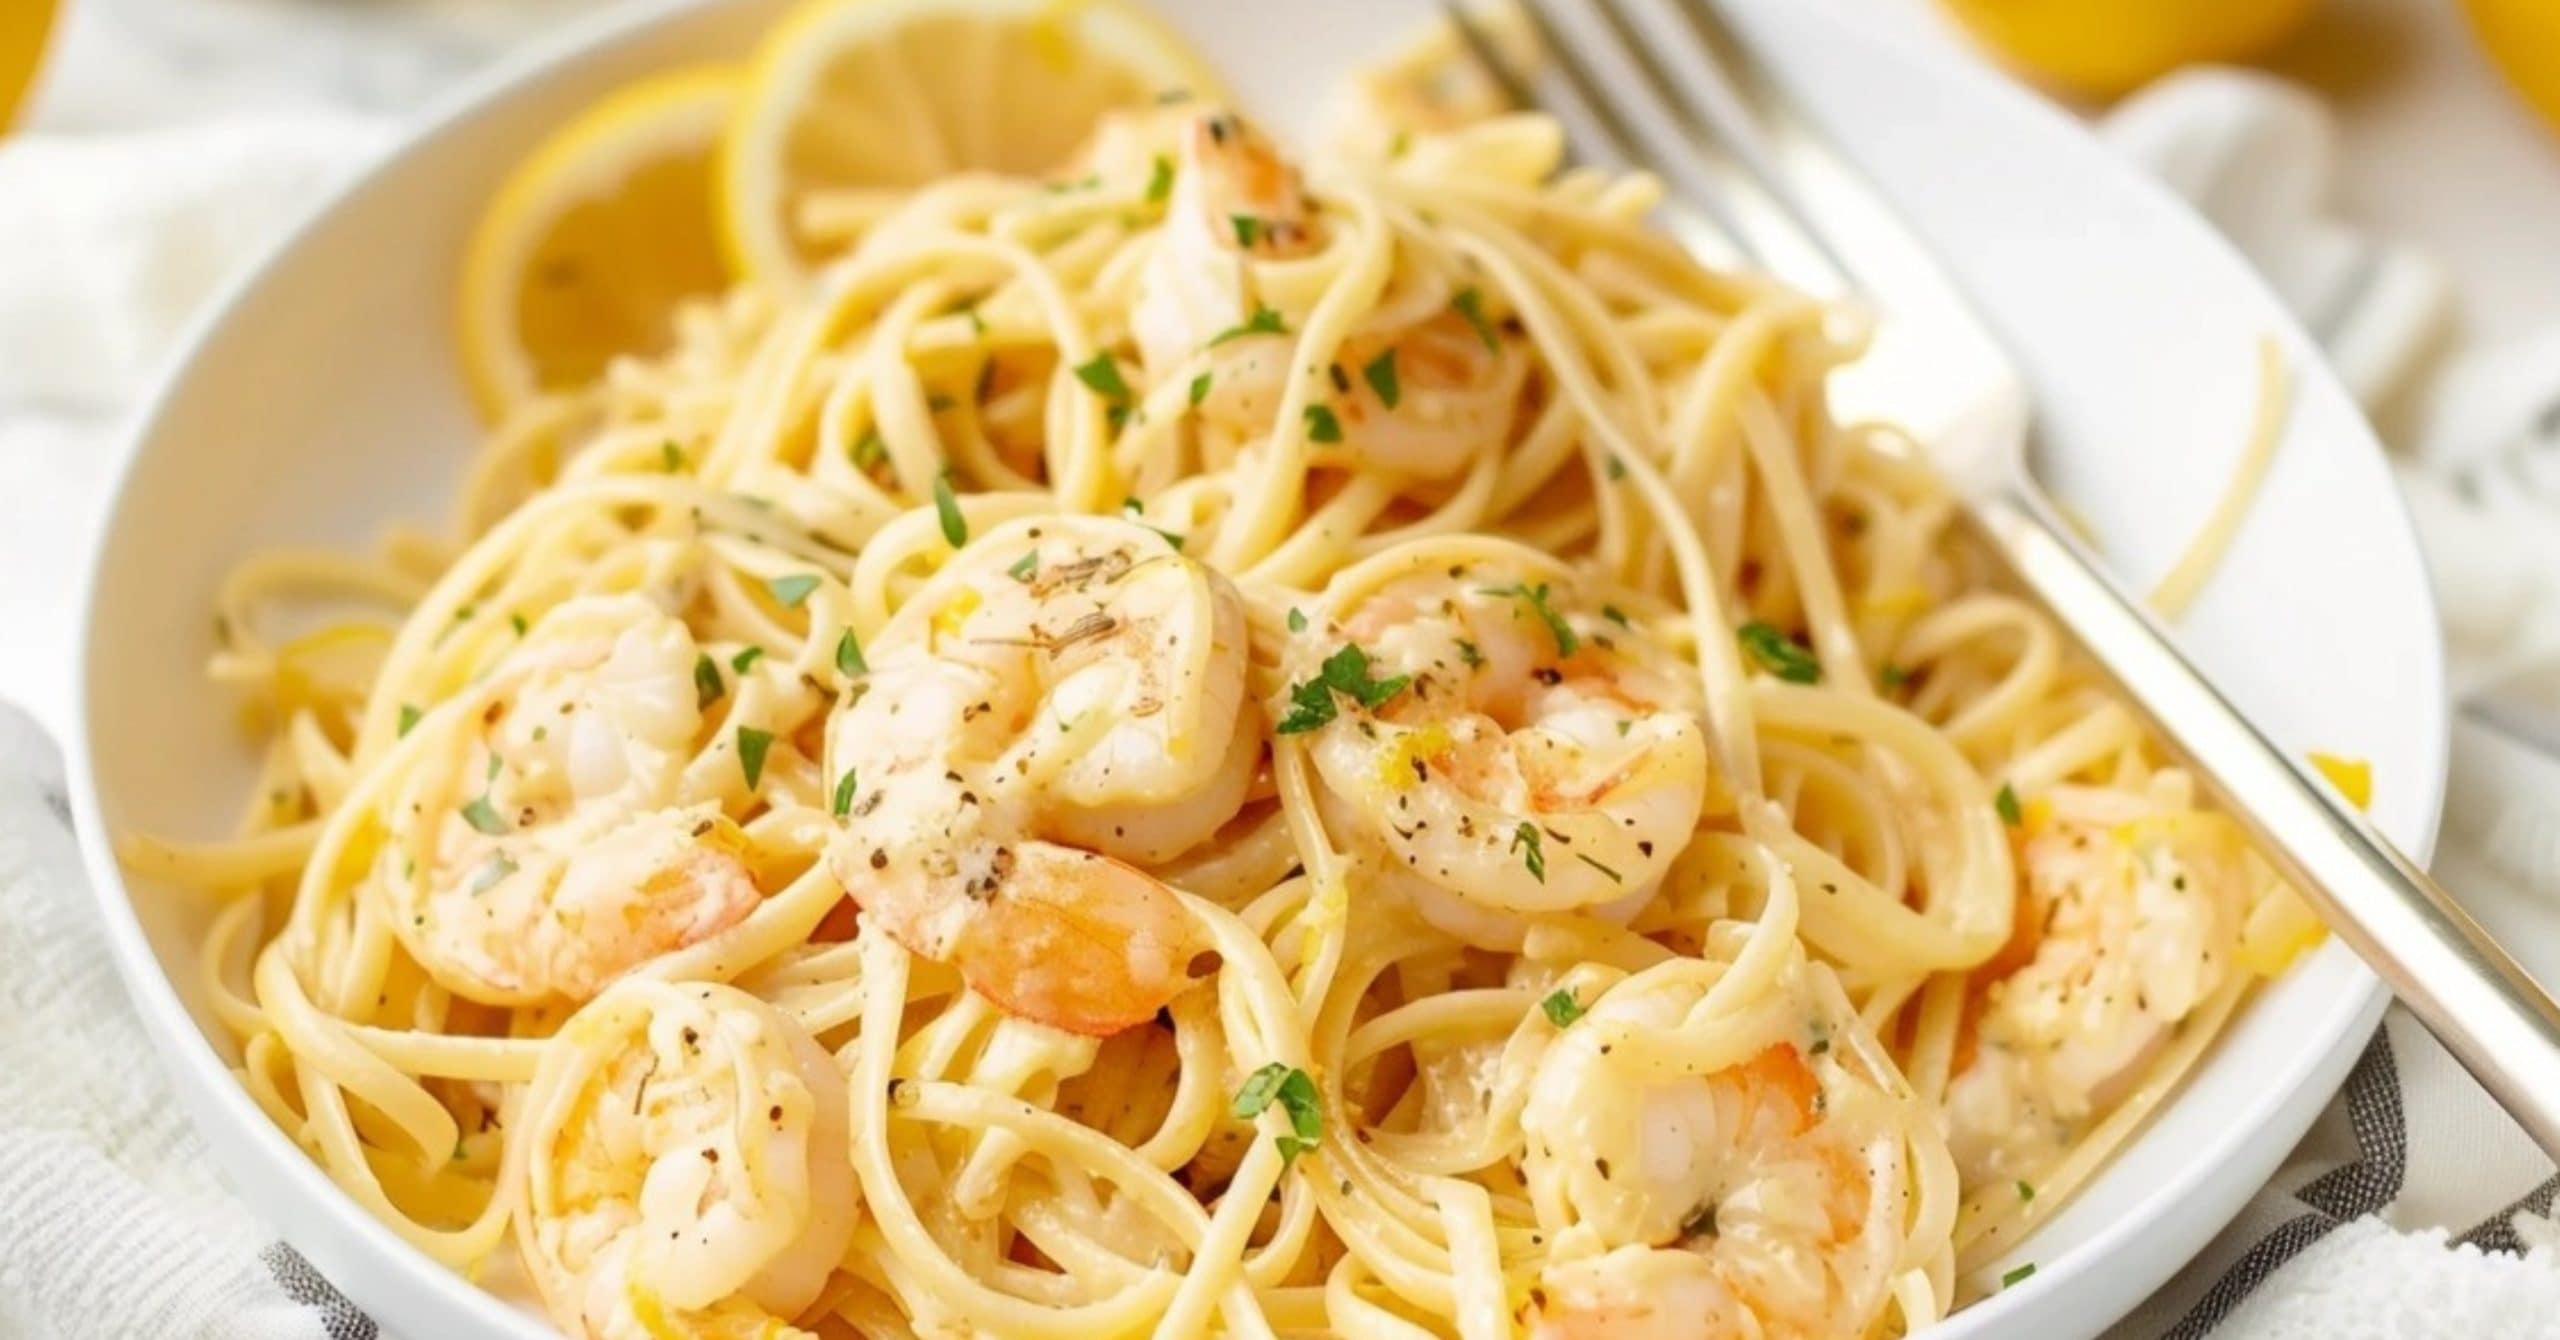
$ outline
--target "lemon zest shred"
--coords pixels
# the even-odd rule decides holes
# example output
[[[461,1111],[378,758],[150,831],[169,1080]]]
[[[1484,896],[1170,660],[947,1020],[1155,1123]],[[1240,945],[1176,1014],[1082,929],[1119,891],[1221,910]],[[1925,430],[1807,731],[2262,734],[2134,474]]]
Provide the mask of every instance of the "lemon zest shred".
[[[2348,802],[2361,812],[2369,809],[2373,792],[2372,768],[2368,760],[2312,751],[2307,756],[2310,763]]]

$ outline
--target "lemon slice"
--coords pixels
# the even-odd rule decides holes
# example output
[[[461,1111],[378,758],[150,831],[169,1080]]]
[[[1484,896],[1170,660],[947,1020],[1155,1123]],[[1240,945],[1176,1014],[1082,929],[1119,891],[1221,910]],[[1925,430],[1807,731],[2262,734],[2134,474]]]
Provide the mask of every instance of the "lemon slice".
[[[1155,19],[1123,0],[810,0],[768,36],[723,147],[719,184],[722,237],[733,265],[751,277],[788,286],[810,270],[819,250],[799,229],[799,208],[814,192],[911,187],[970,169],[1036,176],[1064,164],[1105,112],[1183,93],[1213,99],[1221,91],[1203,63]]]
[[[2514,88],[2554,131],[2560,131],[2560,8],[2545,0],[2464,0],[2478,38]]]
[[[2111,98],[2189,64],[2245,60],[2271,47],[2296,31],[2317,7],[2319,0],[1943,0],[1945,7],[1981,43],[2036,80],[2069,93]]]
[[[656,76],[626,87],[590,107],[540,145],[509,177],[470,238],[460,296],[459,333],[464,368],[480,411],[492,421],[540,393],[590,383],[619,355],[656,352],[670,344],[674,311],[687,299],[718,293],[730,281],[717,238],[711,192],[719,140],[739,100],[744,77],[732,68],[696,68]]]

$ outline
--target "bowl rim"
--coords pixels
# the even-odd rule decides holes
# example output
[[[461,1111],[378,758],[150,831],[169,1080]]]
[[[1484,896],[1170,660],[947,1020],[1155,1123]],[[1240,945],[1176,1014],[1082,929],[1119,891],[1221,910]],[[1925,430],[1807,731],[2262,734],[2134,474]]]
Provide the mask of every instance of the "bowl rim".
[[[65,754],[78,842],[115,967],[177,1095],[212,1148],[250,1150],[264,1173],[281,1179],[347,1251],[401,1277],[448,1315],[518,1340],[557,1340],[551,1325],[441,1265],[363,1208],[258,1107],[197,1023],[150,944],[114,848],[94,767],[92,655],[101,622],[100,587],[151,440],[192,365],[227,331],[234,313],[332,216],[399,164],[423,152],[494,102],[550,79],[558,68],[663,24],[720,7],[723,0],[628,0],[571,21],[458,82],[323,193],[203,307],[116,436],[119,454],[79,578],[75,676]],[[2282,1068],[2173,1177],[2158,1184],[2132,1209],[2018,1286],[1974,1303],[1925,1332],[1941,1336],[1999,1331],[2026,1311],[2053,1318],[2052,1295],[2156,1231],[2170,1209],[2227,1173],[2248,1140],[2298,1102],[2306,1130],[2357,1058],[2391,998],[2379,978],[2356,964]],[[1990,71],[1854,21],[1843,6],[1821,0],[1804,6],[1836,40],[1857,43],[1935,83],[1961,85],[2026,133],[2070,138],[2075,156],[2161,207],[2160,224],[2185,232],[2180,245],[2213,250],[2234,263],[2233,283],[2248,288],[2271,328],[2297,350],[2319,347],[2238,249],[2163,185],[2112,153],[2058,109]],[[2428,713],[2418,818],[2402,847],[2423,864],[2436,844],[2446,783],[2451,717],[2441,638],[2413,650],[2425,692],[2412,709]],[[2386,509],[2422,571],[2414,592],[2429,626],[2442,624],[2406,500],[2393,491]],[[2324,359],[2298,358],[2294,393],[2316,392],[2355,405]],[[2146,1294],[2205,1249],[2209,1234],[2177,1250],[2171,1266],[2142,1290]],[[2379,457],[2384,450],[2359,409],[2356,446]],[[247,1199],[245,1181],[218,1157],[226,1183]],[[2260,1188],[2231,1200],[2232,1211]]]

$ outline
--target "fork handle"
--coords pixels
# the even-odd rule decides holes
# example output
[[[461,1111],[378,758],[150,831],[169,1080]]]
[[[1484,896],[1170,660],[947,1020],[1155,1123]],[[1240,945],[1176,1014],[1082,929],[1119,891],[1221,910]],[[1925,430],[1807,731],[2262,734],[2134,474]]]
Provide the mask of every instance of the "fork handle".
[[[2256,839],[2260,849],[2322,917],[2547,1153],[2560,1160],[2560,1005],[2450,895],[2360,816],[2341,804],[2245,719],[2172,644],[2159,626],[2108,579],[2034,486],[2022,481],[1974,496],[1964,510],[1973,528],[2023,589],[2081,640],[2099,666],[2155,725],[2166,742]]]

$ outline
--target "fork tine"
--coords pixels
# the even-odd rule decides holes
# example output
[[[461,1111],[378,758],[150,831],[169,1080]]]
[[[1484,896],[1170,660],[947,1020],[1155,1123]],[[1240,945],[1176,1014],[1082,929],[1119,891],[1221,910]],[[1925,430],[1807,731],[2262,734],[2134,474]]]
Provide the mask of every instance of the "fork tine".
[[[1570,112],[1540,94],[1536,80],[1512,64],[1460,0],[1442,0],[1443,11],[1470,51],[1521,106],[1545,106],[1564,122],[1569,136],[1578,140],[1584,157],[1630,166],[1657,161],[1682,193],[1682,201],[1704,214],[1726,243],[1754,264],[1762,262],[1750,238],[1727,209],[1724,194],[1705,178],[1691,154],[1643,153],[1647,137],[1628,117],[1580,40],[1554,21],[1538,0],[1521,0],[1520,7],[1533,26],[1539,46],[1554,58],[1574,107]]]
[[[1688,130],[1706,139],[1776,214],[1767,224],[1786,229],[1790,237],[1831,273],[1827,277],[1840,291],[1854,293],[1862,287],[1857,274],[1796,191],[1771,149],[1769,119],[1755,109],[1773,105],[1749,52],[1715,10],[1711,0],[1595,0],[1600,9],[1635,53],[1662,100],[1678,109]],[[1659,16],[1665,9],[1680,16],[1685,33],[1665,22],[1646,24],[1647,34],[1635,33],[1626,13],[1633,3]]]

